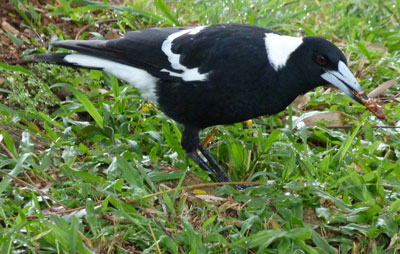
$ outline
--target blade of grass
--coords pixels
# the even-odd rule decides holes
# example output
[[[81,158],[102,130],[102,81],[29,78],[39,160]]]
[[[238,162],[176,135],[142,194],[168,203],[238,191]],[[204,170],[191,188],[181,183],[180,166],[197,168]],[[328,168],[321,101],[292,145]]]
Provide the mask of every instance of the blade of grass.
[[[175,25],[177,26],[181,26],[180,22],[176,19],[176,18],[171,12],[167,5],[164,1],[165,0],[154,0],[154,3],[155,5],[167,18],[169,20]]]
[[[19,15],[24,19],[27,24],[31,26],[33,25],[31,21],[26,14],[20,7],[21,4],[22,6],[22,1],[17,0],[13,0],[13,4]],[[31,3],[29,3],[30,5],[31,7]]]
[[[83,106],[101,128],[103,128],[103,118],[88,98],[81,92],[71,85],[63,83],[58,83],[51,86],[50,85],[50,89],[58,87],[61,87],[67,89],[73,93],[77,99],[81,102]]]
[[[0,111],[2,115],[4,115],[8,113],[14,116],[18,116],[19,114],[18,112],[12,109],[5,105],[0,103]]]
[[[27,153],[25,153],[18,159],[16,164],[14,168],[10,173],[10,175],[15,176],[17,176],[22,170],[22,166],[25,161],[29,158],[31,154]],[[7,176],[3,178],[3,179],[0,183],[0,194],[4,192],[7,187],[8,187],[12,180],[13,179]]]
[[[341,152],[340,158],[339,159],[339,163],[341,163],[345,155],[346,155],[350,148],[352,143],[358,132],[363,124],[364,121],[361,121],[348,138],[342,147]]]
[[[118,6],[101,3],[85,0],[75,0],[71,3],[82,5],[84,5],[83,7],[79,7],[73,10],[78,12],[82,11],[82,12],[98,10],[108,9],[115,10],[122,12],[126,12],[126,11],[132,14],[136,14],[141,16],[147,19],[150,19],[156,22],[165,21],[167,21],[170,25],[174,24],[169,20],[163,17],[147,11],[142,10],[137,8],[131,7]],[[49,15],[62,15],[65,13],[61,11],[56,11],[48,14]]]
[[[22,73],[30,75],[35,75],[23,67],[22,66],[14,65],[9,65],[5,63],[1,62],[0,63],[0,68],[13,71],[17,71]]]
[[[1,130],[2,139],[3,139],[6,146],[8,150],[11,154],[10,153],[10,157],[15,158],[19,157],[18,156],[18,155],[13,139],[5,130]],[[12,153],[12,157],[11,155]]]

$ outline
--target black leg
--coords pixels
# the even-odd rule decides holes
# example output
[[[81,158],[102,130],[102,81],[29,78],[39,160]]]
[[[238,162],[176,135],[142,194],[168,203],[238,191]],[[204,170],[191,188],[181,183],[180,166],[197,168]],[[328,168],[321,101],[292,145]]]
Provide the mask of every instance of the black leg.
[[[221,167],[218,163],[212,156],[208,150],[201,144],[200,145],[199,143],[198,148],[201,153],[206,159],[209,163],[212,168],[213,166],[213,170],[216,174],[216,176],[218,179],[222,179],[223,182],[229,182],[231,181],[227,174],[226,173]]]
[[[219,179],[217,172],[213,171],[215,170],[209,166],[206,161],[205,161],[201,158],[197,152],[198,151],[195,151],[191,152],[187,152],[186,155],[191,159],[201,168],[206,171],[210,173],[212,177],[216,180],[220,182],[224,182]]]
[[[182,146],[185,151],[187,156],[195,162],[199,167],[208,172],[219,182],[231,182],[231,180],[226,173],[205,147],[199,142],[199,133],[200,129],[186,126],[183,132],[182,137]],[[237,189],[242,190],[249,186],[243,185],[235,185]],[[203,159],[198,153],[197,148],[201,154],[205,158]]]
[[[182,137],[182,146],[186,153],[188,157],[192,159],[195,163],[203,169],[212,174],[215,179],[220,182],[230,182],[230,179],[219,165],[207,150],[207,149],[200,144],[199,139],[199,133],[200,129],[186,126],[183,132]],[[199,149],[200,153],[204,156],[205,160],[198,154],[197,149]]]

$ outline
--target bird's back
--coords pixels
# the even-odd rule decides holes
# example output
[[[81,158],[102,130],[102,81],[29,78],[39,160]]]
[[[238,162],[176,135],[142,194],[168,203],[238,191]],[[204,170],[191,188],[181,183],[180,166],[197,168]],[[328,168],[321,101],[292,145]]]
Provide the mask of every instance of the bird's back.
[[[51,62],[51,56],[59,63],[72,66],[101,69],[129,82],[136,86],[144,96],[158,103],[163,111],[170,117],[179,122],[200,127],[205,127],[217,124],[229,124],[262,115],[275,113],[287,106],[288,102],[284,102],[277,100],[277,104],[270,108],[266,107],[274,103],[263,103],[267,101],[272,102],[276,100],[274,94],[279,86],[279,75],[272,67],[268,60],[265,42],[265,33],[274,33],[264,28],[239,24],[222,24],[206,27],[184,28],[154,28],[130,32],[123,38],[109,41],[62,41],[54,43],[54,46],[75,50],[78,54],[69,55],[60,60],[63,55],[58,56],[50,55],[45,60]]]

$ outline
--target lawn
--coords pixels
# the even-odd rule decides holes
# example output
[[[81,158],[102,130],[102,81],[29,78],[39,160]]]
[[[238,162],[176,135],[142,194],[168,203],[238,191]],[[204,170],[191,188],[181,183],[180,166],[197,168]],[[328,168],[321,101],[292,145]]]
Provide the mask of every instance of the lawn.
[[[1,0],[0,54],[0,253],[294,253],[399,253],[400,195],[400,0],[330,0],[259,1],[227,0],[220,1],[154,0],[93,2],[86,0]],[[207,147],[234,181],[252,183],[246,190],[238,191],[233,184],[218,184],[186,157],[180,145],[182,126],[165,116],[156,106],[142,100],[139,93],[130,85],[100,71],[75,69],[34,62],[33,57],[41,53],[63,51],[48,46],[52,41],[66,39],[108,39],[119,38],[129,31],[153,27],[206,25],[232,22],[258,25],[290,36],[322,36],[342,49],[349,61],[349,66],[365,90],[375,96],[378,103],[383,105],[386,121],[379,120],[365,108],[331,86],[320,87],[303,96],[281,113],[227,126],[218,126],[206,129],[200,138],[207,141]]]

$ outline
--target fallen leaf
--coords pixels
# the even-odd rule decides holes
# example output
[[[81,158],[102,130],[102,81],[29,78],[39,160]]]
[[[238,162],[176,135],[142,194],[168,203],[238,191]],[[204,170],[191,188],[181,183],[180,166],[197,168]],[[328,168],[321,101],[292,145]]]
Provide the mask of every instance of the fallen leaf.
[[[298,110],[302,110],[305,105],[307,105],[307,104],[311,99],[309,95],[307,94],[303,95],[301,95],[296,98],[292,103],[292,106]]]
[[[3,21],[1,25],[4,30],[15,35],[19,34],[19,31],[10,24],[8,22],[4,21]]]
[[[252,127],[253,125],[253,123],[251,119],[249,120],[247,120],[242,123],[246,124],[248,127]]]
[[[379,52],[386,52],[388,51],[387,47],[384,46],[380,44],[376,43],[367,42],[366,44],[365,42],[365,46],[370,50],[373,49]]]
[[[100,95],[101,94],[109,93],[110,91],[108,89],[104,89],[100,88],[99,91]],[[110,94],[110,96],[113,96],[113,94]]]
[[[317,125],[317,122],[323,121],[327,122],[327,126],[329,127],[334,126],[342,126],[346,125],[345,121],[344,120],[344,113],[335,111],[331,111],[333,112],[309,112],[300,117],[294,121],[294,126],[299,127],[302,123],[306,126],[308,127]]]
[[[227,220],[224,222],[228,225],[235,226],[239,225],[239,226],[243,224],[243,221],[237,220],[230,220],[232,221]]]
[[[207,194],[207,192],[203,190],[198,189],[194,189],[193,192],[194,194],[199,195]]]
[[[353,161],[350,165],[351,168],[359,171],[362,171],[363,169],[361,165],[362,164],[357,163],[357,164],[354,162]]]
[[[105,36],[106,41],[107,40],[116,39],[120,39],[121,37],[116,31],[112,30],[110,31],[108,31]]]
[[[226,201],[226,199],[225,198],[217,197],[218,196],[199,194],[201,195],[196,195],[197,198],[208,203],[220,203],[218,202]]]
[[[141,112],[146,112],[146,113],[150,112],[150,109],[148,108],[149,107],[143,106],[141,110],[143,111]]]
[[[383,93],[392,86],[399,80],[395,79],[392,79],[394,80],[389,80],[381,84],[367,95],[369,96],[367,97],[371,98],[375,98],[382,94]]]
[[[281,229],[282,227],[280,225],[276,220],[271,217],[269,220],[270,225],[271,223],[272,228],[277,229]]]

